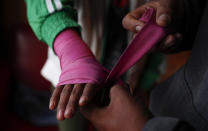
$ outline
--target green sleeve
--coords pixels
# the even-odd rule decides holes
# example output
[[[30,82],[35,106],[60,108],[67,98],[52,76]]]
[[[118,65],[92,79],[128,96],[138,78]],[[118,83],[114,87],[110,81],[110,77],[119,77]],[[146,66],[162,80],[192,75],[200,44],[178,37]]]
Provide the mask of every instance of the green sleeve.
[[[25,0],[25,1],[27,8],[27,15],[29,23],[38,39],[46,43],[52,48],[53,46],[53,42],[56,36],[62,31],[67,28],[76,28],[80,30],[80,26],[77,22],[77,12],[69,5],[72,5],[69,0]]]

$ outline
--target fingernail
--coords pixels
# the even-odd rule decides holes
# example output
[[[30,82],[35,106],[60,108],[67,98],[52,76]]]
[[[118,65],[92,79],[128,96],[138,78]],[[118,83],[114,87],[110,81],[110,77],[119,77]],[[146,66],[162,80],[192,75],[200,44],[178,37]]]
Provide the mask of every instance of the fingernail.
[[[66,111],[64,115],[66,118],[71,118],[73,115],[73,111],[74,110],[70,109]]]
[[[141,26],[136,26],[136,31],[139,31],[143,28]]]
[[[85,103],[86,105],[87,97],[83,96],[81,97],[79,102],[80,106],[83,106]]]
[[[67,110],[64,115],[66,118],[70,118],[70,111]]]
[[[69,109],[69,111],[67,113],[68,118],[72,118],[74,113],[74,110],[73,109]]]
[[[61,121],[63,118],[63,111],[59,111],[58,113],[58,117]]]
[[[55,103],[54,102],[50,102],[49,109],[53,110]]]
[[[166,26],[170,24],[171,20],[170,16],[166,14],[161,14],[158,19],[158,20],[159,23],[157,23],[163,26]]]

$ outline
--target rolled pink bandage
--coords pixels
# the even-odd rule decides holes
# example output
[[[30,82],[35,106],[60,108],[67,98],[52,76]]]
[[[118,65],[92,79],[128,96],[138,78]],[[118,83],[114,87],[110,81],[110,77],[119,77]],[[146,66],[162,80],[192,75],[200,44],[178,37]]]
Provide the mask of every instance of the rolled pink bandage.
[[[55,52],[59,58],[60,60],[61,69],[62,71],[60,76],[58,85],[57,86],[68,84],[89,83],[95,83],[100,84],[104,82],[106,78],[108,73],[107,73],[106,69],[99,64],[92,53],[88,47],[83,41],[77,32],[73,30],[69,29],[67,29],[59,34],[56,39],[54,43],[54,48]]]
[[[147,10],[139,20],[145,22],[145,24],[144,26],[131,42],[127,48],[125,50],[117,63],[112,70],[108,76],[106,80],[106,83],[115,79],[117,79],[130,68],[146,54],[157,44],[168,34],[169,30],[165,28],[158,25],[157,26],[156,19],[156,14],[154,9],[151,8]]]

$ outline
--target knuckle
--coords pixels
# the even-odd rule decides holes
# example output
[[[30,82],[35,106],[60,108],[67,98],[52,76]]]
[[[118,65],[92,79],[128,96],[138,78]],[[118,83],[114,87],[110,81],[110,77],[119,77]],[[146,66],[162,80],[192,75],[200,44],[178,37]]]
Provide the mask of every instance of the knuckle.
[[[66,86],[66,88],[65,86],[62,92],[68,92],[70,88]]]
[[[50,101],[54,100],[58,98],[60,94],[57,93],[53,93],[50,99]]]
[[[50,98],[50,100],[54,99],[58,94],[56,94],[53,92]]]
[[[83,84],[76,84],[73,89],[72,91],[72,95],[76,95],[75,96],[79,94],[81,91],[83,87]]]
[[[79,88],[75,87],[74,88],[72,92],[72,96],[76,96],[79,92]]]
[[[79,89],[84,85],[82,84],[77,84],[73,87]]]
[[[65,106],[63,101],[59,101],[58,108],[58,110],[65,108],[63,107]]]
[[[68,104],[67,108],[70,109],[70,108],[74,108],[75,104],[75,101],[73,100],[71,100]]]
[[[127,23],[129,14],[127,14],[122,20],[122,25],[126,30],[127,28]]]
[[[68,95],[69,94],[68,90],[64,89],[61,94],[62,97]]]
[[[96,86],[96,84],[86,84],[85,88],[92,88]]]
[[[52,95],[54,95],[59,92],[60,89],[56,88],[55,88],[52,93]]]
[[[64,86],[59,86],[55,88],[55,90],[58,89],[62,88]]]
[[[122,19],[122,24],[124,28],[125,26],[125,24],[126,16]]]
[[[52,96],[56,95],[60,93],[62,91],[63,87],[56,87],[53,91]]]
[[[73,101],[70,97],[70,99],[67,105],[67,108],[71,108],[73,105]]]
[[[65,86],[62,91],[61,94],[61,95],[65,95],[63,96],[70,94],[71,87],[69,86]]]
[[[68,109],[75,109],[78,104],[79,103],[75,100],[77,99],[72,98],[72,100],[71,98],[67,106]]]
[[[64,86],[59,86],[55,88],[54,91],[55,92],[57,92],[63,89]]]
[[[64,92],[68,91],[68,87],[67,89],[66,87],[61,91]]]

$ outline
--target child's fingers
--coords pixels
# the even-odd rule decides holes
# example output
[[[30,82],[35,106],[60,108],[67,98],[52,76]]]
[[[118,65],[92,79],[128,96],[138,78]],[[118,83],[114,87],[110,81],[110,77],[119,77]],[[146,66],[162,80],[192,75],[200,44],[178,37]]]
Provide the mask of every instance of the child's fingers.
[[[79,101],[79,105],[82,106],[86,105],[89,101],[90,102],[95,95],[99,89],[97,84],[86,84],[85,88],[84,89],[83,93]]]
[[[73,89],[70,97],[66,106],[66,107],[64,115],[65,118],[71,118],[74,114],[75,113],[78,106],[78,102],[82,93],[84,88],[84,84],[76,84]]]
[[[55,109],[58,103],[58,101],[60,97],[61,92],[64,86],[60,86],[60,87],[55,88],[55,90],[54,90],[50,99],[49,109],[51,109],[51,110]]]
[[[59,120],[63,120],[64,118],[64,112],[69,98],[73,88],[73,85],[68,85],[64,86],[64,87],[61,93],[58,105],[57,112],[57,119]]]

